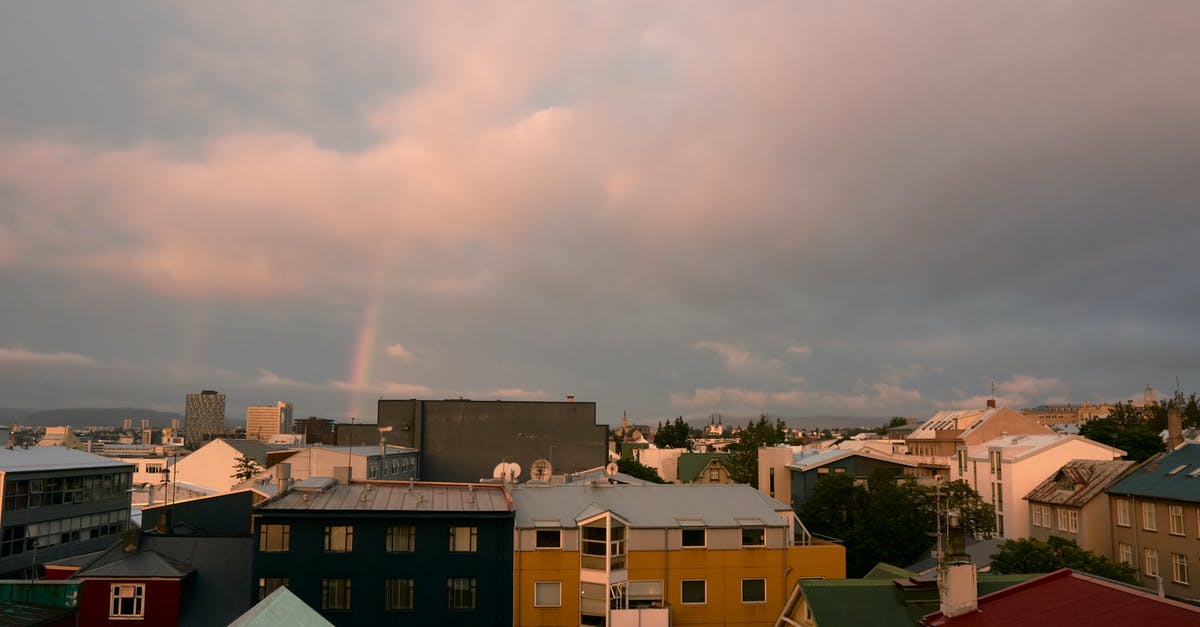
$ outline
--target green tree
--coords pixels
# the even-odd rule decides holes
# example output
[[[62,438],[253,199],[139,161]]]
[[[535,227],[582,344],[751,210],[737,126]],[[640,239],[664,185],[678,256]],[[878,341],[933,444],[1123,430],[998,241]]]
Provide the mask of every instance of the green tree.
[[[955,511],[960,528],[969,535],[989,537],[995,532],[995,510],[985,502],[964,482],[956,481],[936,487],[919,485],[912,478],[898,478],[895,471],[880,468],[865,482],[859,482],[846,473],[833,473],[821,476],[815,484],[813,495],[801,506],[801,517],[809,531],[841,539],[847,551],[847,572],[850,577],[860,577],[881,561],[899,564],[911,563],[927,553],[937,530],[938,511]]]
[[[734,482],[758,485],[758,448],[773,446],[785,443],[787,439],[787,428],[784,420],[778,419],[773,423],[769,422],[767,416],[762,415],[757,422],[751,421],[739,433],[738,442],[729,445],[725,448],[730,454],[726,465]]]
[[[1159,435],[1162,429],[1154,430],[1149,422],[1123,409],[1116,415],[1089,421],[1080,427],[1080,435],[1087,438],[1125,451],[1127,458],[1136,462],[1140,462],[1165,449],[1165,445]]]
[[[1074,541],[1051,535],[1046,542],[1031,538],[1007,540],[999,546],[999,551],[991,556],[991,571],[1000,574],[1047,573],[1063,568],[1070,568],[1094,575],[1138,585],[1142,583],[1136,569],[1131,565],[1113,561],[1104,556],[1083,549]]]
[[[672,421],[665,424],[660,422],[653,436],[653,442],[657,448],[684,448],[690,451],[695,447],[690,437],[691,429],[681,416]]]
[[[254,459],[244,455],[240,455],[235,461],[234,472],[230,477],[241,481],[245,481],[250,479],[263,470],[262,466]]]
[[[665,483],[656,469],[642,464],[638,461],[633,459],[621,459],[617,461],[618,471],[624,473],[639,479],[659,484]]]

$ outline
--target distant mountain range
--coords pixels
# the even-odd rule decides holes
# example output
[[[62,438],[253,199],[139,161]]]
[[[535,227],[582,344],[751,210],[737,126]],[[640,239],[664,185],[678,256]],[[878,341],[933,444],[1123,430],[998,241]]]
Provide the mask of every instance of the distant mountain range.
[[[180,414],[140,408],[83,408],[40,410],[28,410],[8,408],[0,408],[0,424],[10,425],[14,423],[33,426],[63,426],[68,425],[73,427],[102,426],[121,427],[126,419],[132,420],[135,427],[139,425],[142,419],[150,420],[149,424],[154,428],[170,427],[172,419],[182,419]]]
[[[769,413],[768,420],[773,423],[776,419],[781,419],[791,428],[805,429],[822,428],[847,428],[858,427],[871,428],[887,424],[889,417],[863,417],[839,415],[784,416]],[[734,426],[743,427],[750,422],[756,422],[761,415],[747,416],[734,416],[723,414],[699,415],[684,416],[684,420],[692,427],[701,428],[709,424],[713,416],[718,417],[726,428]],[[660,419],[654,419],[648,426],[655,427]],[[674,420],[673,416],[662,421]],[[639,425],[645,423],[637,421]]]

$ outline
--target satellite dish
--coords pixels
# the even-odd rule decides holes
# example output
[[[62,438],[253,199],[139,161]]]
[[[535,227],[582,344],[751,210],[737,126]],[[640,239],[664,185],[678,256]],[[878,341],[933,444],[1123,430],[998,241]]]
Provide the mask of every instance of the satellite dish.
[[[501,462],[494,467],[493,474],[493,478],[501,480],[505,483],[513,483],[520,474],[521,470],[519,464],[512,462]]]
[[[541,481],[548,481],[552,474],[552,465],[548,460],[540,458],[534,461],[530,470],[530,475],[531,479]]]
[[[605,468],[605,472],[606,476],[611,477],[618,472],[618,464],[609,462]]]

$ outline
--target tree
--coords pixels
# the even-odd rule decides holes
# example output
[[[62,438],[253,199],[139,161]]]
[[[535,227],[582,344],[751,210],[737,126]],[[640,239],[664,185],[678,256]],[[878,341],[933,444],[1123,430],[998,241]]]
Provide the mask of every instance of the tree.
[[[908,423],[907,419],[897,416],[892,418],[886,424],[871,430],[873,432],[879,435],[886,435],[888,430],[893,428],[900,427],[907,425]]]
[[[694,445],[690,438],[691,429],[680,415],[674,421],[664,424],[660,422],[652,440],[657,448],[685,448],[690,452]]]
[[[1087,438],[1125,451],[1127,458],[1136,462],[1141,462],[1166,448],[1159,434],[1161,430],[1154,430],[1148,421],[1118,403],[1116,406],[1121,408],[1105,418],[1094,419],[1080,426],[1080,435]]]
[[[1063,568],[1070,568],[1090,574],[1137,585],[1142,583],[1136,569],[1131,565],[1113,561],[1104,556],[1082,549],[1073,539],[1069,540],[1056,536],[1050,536],[1046,542],[1031,538],[1024,538],[1006,541],[999,546],[999,551],[991,556],[991,571],[1000,574],[1047,573]]]
[[[726,447],[730,455],[727,461],[727,467],[733,480],[738,483],[758,485],[758,447],[775,446],[786,442],[787,436],[786,422],[778,418],[774,424],[769,422],[766,416],[762,415],[757,422],[751,421],[739,433],[739,441]]]
[[[879,469],[865,482],[859,482],[846,473],[833,473],[821,476],[815,484],[813,494],[801,507],[801,517],[810,532],[842,539],[847,553],[847,573],[852,577],[862,576],[880,561],[907,565],[928,552],[937,528],[938,512],[953,511],[957,513],[959,529],[969,535],[988,538],[995,532],[995,510],[964,482],[956,481],[936,487],[919,485],[911,478],[898,478],[895,470]]]
[[[659,484],[665,483],[656,469],[642,464],[638,461],[633,459],[621,459],[617,461],[618,471],[624,473],[639,479]]]
[[[241,455],[236,459],[234,467],[235,473],[230,477],[241,481],[245,481],[252,478],[263,470],[262,466],[254,459],[244,455]]]

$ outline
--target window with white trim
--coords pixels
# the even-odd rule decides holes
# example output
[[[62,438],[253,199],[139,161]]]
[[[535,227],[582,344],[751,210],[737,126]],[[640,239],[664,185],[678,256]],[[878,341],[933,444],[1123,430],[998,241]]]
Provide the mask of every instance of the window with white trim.
[[[561,582],[557,581],[551,581],[549,582],[535,582],[535,592],[534,607],[561,607]]]
[[[1117,525],[1127,527],[1131,526],[1130,505],[1129,499],[1121,498],[1116,499]]]
[[[1118,561],[1134,567],[1133,553],[1133,549],[1131,545],[1127,543],[1120,542],[1118,545]]]
[[[111,584],[110,618],[142,618],[144,614],[144,602],[145,588],[144,584]]]
[[[1068,528],[1068,510],[1061,508],[1057,508],[1057,516],[1058,522],[1057,526],[1058,530],[1062,531],[1066,531]]]
[[[741,546],[746,547],[765,546],[765,529],[761,527],[745,527],[741,529],[742,540],[741,541]]]
[[[1151,577],[1158,576],[1159,574],[1158,549],[1154,548],[1146,548],[1144,551],[1144,571],[1146,575]]]
[[[683,528],[681,531],[681,546],[687,548],[702,548],[706,546],[706,529],[702,528]]]
[[[685,605],[692,604],[706,604],[706,580],[681,580],[681,603]]]
[[[755,579],[741,579],[741,600],[742,604],[761,603],[766,603],[766,588],[765,579],[761,578]]]
[[[1188,565],[1187,556],[1180,554],[1172,553],[1173,574],[1172,572],[1173,581],[1180,584],[1189,585],[1190,583],[1188,571]]]
[[[535,533],[535,547],[539,549],[557,549],[561,548],[561,529],[537,529]]]
[[[1043,525],[1042,521],[1043,521],[1041,505],[1033,504],[1031,510],[1031,515],[1032,525],[1039,527]]]
[[[1169,506],[1170,528],[1170,533],[1174,535],[1185,535],[1183,510],[1182,506],[1177,505]]]
[[[1142,502],[1143,524],[1143,530],[1156,531],[1157,529],[1155,504],[1147,502]]]

